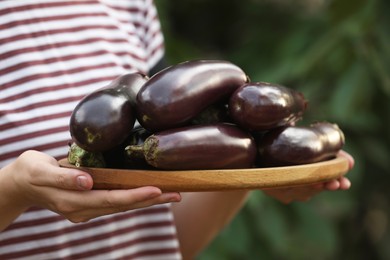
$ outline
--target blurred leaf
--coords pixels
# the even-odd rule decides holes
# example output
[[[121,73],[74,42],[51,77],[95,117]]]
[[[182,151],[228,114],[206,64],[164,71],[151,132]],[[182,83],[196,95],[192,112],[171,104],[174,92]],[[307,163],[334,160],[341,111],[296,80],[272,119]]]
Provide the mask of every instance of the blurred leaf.
[[[389,97],[390,97],[390,77],[388,68],[389,68],[385,63],[384,59],[383,59],[382,55],[386,55],[388,53],[378,53],[381,51],[367,44],[363,47],[364,49],[363,53],[367,56],[366,57],[367,61],[370,66],[373,73],[379,80],[380,82],[380,86],[385,94]]]
[[[266,208],[263,208],[263,210],[257,214],[258,218],[257,220],[256,218],[258,230],[256,231],[268,238],[267,239],[269,244],[274,252],[279,252],[280,256],[285,256],[288,252],[287,240],[288,228],[288,217],[284,215],[277,204],[272,203],[268,203]]]
[[[306,248],[310,248],[310,251],[315,251],[319,253],[317,259],[326,259],[331,257],[334,250],[338,242],[335,230],[328,218],[324,218],[319,215],[311,208],[305,205],[298,203],[293,205],[295,212],[297,216],[300,220],[294,228],[295,232],[295,237],[297,241],[305,241],[302,245]],[[306,253],[303,249],[302,252],[294,252],[299,256],[305,259],[310,258],[310,253]]]
[[[389,162],[390,154],[390,150],[389,146],[388,146],[380,140],[374,139],[376,138],[367,137],[363,139],[362,138],[361,143],[366,155],[370,160],[372,162],[390,176],[390,172],[386,172],[386,170],[390,169],[390,160]]]
[[[349,17],[354,15],[365,7],[367,3],[371,3],[374,1],[358,0],[357,0],[352,3],[348,0],[339,0],[337,1],[331,1],[330,4],[329,11],[330,9],[329,16],[333,23],[337,24],[344,21],[344,20],[349,18]]]
[[[332,94],[331,103],[326,105],[328,106],[330,115],[339,120],[344,121],[352,119],[354,117],[360,117],[360,113],[364,113],[369,110],[371,103],[373,90],[370,86],[370,81],[366,73],[366,69],[359,63],[354,63],[344,74],[340,76]],[[360,124],[374,128],[378,127],[374,120],[370,120],[370,123]]]

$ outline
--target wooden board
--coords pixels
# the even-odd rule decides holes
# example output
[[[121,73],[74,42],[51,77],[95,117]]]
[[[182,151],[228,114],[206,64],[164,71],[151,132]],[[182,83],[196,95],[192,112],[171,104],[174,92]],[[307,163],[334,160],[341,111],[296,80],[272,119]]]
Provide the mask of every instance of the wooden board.
[[[164,191],[176,191],[180,192],[236,190],[251,189],[258,189],[276,187],[286,187],[313,183],[325,181],[337,178],[347,173],[349,168],[347,159],[343,157],[338,157],[328,161],[303,165],[284,167],[240,169],[218,170],[188,170],[184,171],[142,170],[132,170],[101,168],[92,168],[80,167],[78,168],[90,174],[94,181],[93,189],[126,189],[144,186],[155,186],[160,188]],[[59,161],[60,166],[67,167],[76,168],[76,166],[69,164],[66,158]]]

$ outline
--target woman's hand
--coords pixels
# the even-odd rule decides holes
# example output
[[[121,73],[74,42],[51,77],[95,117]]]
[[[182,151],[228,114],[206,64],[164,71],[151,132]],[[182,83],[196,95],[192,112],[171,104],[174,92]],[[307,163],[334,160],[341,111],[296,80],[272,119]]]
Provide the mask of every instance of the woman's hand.
[[[351,184],[350,180],[343,176],[340,178],[326,182],[309,185],[305,185],[293,187],[280,188],[266,189],[263,190],[264,193],[282,202],[287,204],[296,201],[306,201],[315,195],[323,191],[349,190]],[[354,167],[354,160],[352,156],[344,151],[340,151],[339,155],[344,157],[348,159],[349,165],[350,170]]]
[[[152,205],[170,202],[178,202],[181,198],[179,193],[163,193],[159,188],[153,187],[144,187],[126,190],[91,190],[93,185],[93,181],[90,175],[78,169],[61,168],[55,159],[45,154],[35,151],[27,151],[11,164],[1,169],[0,180],[0,203],[5,211],[9,208],[11,212],[17,208],[22,211],[32,206],[38,206],[49,209],[62,215],[72,222],[83,222],[99,216],[140,208],[147,207]]]

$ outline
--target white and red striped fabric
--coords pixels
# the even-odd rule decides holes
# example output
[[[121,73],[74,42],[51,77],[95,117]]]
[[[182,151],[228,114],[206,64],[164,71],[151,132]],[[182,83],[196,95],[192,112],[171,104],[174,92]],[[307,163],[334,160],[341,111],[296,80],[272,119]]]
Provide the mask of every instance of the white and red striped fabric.
[[[7,165],[25,150],[32,149],[42,151],[51,155],[58,159],[66,156],[70,137],[68,127],[70,113],[81,98],[92,91],[106,85],[120,75],[135,70],[147,73],[163,56],[163,40],[156,11],[152,0],[82,0],[78,1],[50,0],[10,0],[0,2],[0,167]],[[21,215],[7,229],[0,233],[0,259],[177,259],[181,259],[172,213],[168,204],[98,218],[82,224],[73,224],[62,217],[48,210],[33,208]]]

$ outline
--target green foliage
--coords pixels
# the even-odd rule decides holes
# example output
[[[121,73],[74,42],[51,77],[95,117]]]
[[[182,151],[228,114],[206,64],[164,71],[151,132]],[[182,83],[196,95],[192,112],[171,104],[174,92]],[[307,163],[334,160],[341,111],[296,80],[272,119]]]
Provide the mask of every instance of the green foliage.
[[[338,0],[310,1],[232,0],[228,1],[218,0],[188,0],[184,1],[157,1],[165,35],[168,61],[172,63],[197,58],[216,58],[230,60],[243,68],[253,81],[266,81],[278,83],[302,91],[309,101],[309,107],[302,124],[324,119],[338,124],[347,136],[345,149],[355,157],[356,165],[349,175],[353,185],[349,192],[322,193],[307,203],[294,203],[290,205],[283,205],[259,192],[253,192],[244,209],[233,221],[201,255],[199,259],[323,259],[390,259],[389,205],[390,191],[388,187],[390,182],[390,18],[390,2],[386,0]]]

